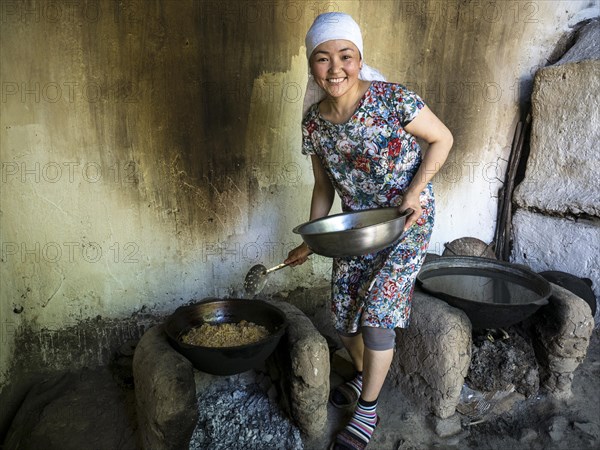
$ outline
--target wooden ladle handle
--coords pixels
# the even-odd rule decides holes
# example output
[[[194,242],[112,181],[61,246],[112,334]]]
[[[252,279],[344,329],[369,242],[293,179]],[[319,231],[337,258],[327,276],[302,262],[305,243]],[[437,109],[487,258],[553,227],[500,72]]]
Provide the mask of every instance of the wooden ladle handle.
[[[265,273],[266,274],[279,270],[289,265],[286,263],[282,263],[274,267],[267,269]]]
[[[281,264],[266,270],[265,273],[266,274],[279,270],[289,265],[289,263],[281,263]],[[309,254],[309,255],[313,254],[312,249]]]

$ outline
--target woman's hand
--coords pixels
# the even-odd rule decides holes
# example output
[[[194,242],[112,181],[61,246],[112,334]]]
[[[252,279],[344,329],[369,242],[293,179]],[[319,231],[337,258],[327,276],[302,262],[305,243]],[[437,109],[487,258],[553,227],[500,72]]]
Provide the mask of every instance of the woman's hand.
[[[309,256],[312,252],[306,243],[302,243],[302,244],[290,251],[284,263],[288,264],[291,266],[295,266],[300,265],[306,262]]]
[[[413,211],[406,219],[404,227],[404,231],[408,230],[414,223],[418,220],[422,213],[422,209],[420,203],[420,197],[419,193],[415,194],[406,193],[404,196],[402,201],[398,208],[401,213],[404,213],[407,209],[411,209]]]

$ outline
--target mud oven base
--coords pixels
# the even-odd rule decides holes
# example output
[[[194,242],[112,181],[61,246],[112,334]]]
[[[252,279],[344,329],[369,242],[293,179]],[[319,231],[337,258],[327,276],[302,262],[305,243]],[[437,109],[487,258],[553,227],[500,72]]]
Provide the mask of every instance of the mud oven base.
[[[454,421],[471,361],[473,336],[470,322],[463,312],[432,296],[416,291],[413,300],[412,320],[409,328],[398,331],[396,352],[388,378],[396,388],[440,422]],[[134,373],[138,423],[143,446],[147,448],[188,448],[203,405],[197,403],[203,392],[212,395],[218,383],[231,383],[196,371],[188,360],[172,349],[161,326],[156,326],[148,331],[139,342],[134,357]],[[330,356],[327,342],[308,317],[293,305],[279,301],[272,302],[286,314],[289,326],[275,353],[267,360],[257,379],[240,378],[233,382],[246,386],[263,386],[265,394],[272,400],[276,397],[284,417],[290,419],[289,424],[273,422],[272,427],[290,427],[286,435],[292,440],[297,431],[309,437],[320,436],[327,424],[327,407],[330,373]],[[570,397],[573,373],[585,357],[594,323],[589,305],[565,289],[552,285],[553,292],[549,303],[519,327],[530,337],[539,370],[539,387],[556,398]]]

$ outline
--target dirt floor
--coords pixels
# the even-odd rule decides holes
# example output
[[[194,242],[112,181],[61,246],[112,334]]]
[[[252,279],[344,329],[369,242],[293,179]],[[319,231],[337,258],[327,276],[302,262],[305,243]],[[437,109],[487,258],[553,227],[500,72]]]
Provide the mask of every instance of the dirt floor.
[[[527,399],[521,396],[512,397],[512,401],[499,402],[481,419],[475,421],[466,416],[460,416],[462,427],[458,434],[441,439],[434,431],[435,423],[415,405],[410,405],[390,383],[386,383],[380,399],[378,411],[381,421],[369,448],[383,450],[447,449],[531,450],[580,450],[600,448],[600,331],[595,329],[587,357],[576,371],[573,386],[573,397],[565,401],[555,401],[542,395]],[[36,394],[17,424],[18,432],[0,448],[31,449],[135,449],[137,445],[133,386],[128,358],[119,358],[109,367],[66,374],[56,374],[36,386]],[[303,441],[306,450],[324,450],[338,430],[344,425],[348,411],[340,411],[330,406],[328,427],[325,434],[317,439]],[[332,385],[339,383],[351,370],[342,359],[336,358],[332,372]],[[284,448],[276,445],[274,449]]]
[[[460,415],[462,431],[452,437],[441,438],[434,432],[432,419],[418,409],[418,405],[411,405],[405,402],[400,394],[388,382],[384,386],[378,409],[381,421],[369,448],[387,450],[453,449],[468,450],[580,450],[600,448],[600,333],[597,328],[593,334],[587,357],[575,373],[572,398],[562,401],[553,400],[544,395],[538,395],[528,399],[518,395],[507,397],[506,401],[496,403],[481,420],[473,420],[466,416]],[[325,439],[331,439],[344,422],[346,413],[329,407],[329,428]],[[305,449],[314,450],[326,448],[322,442],[305,442]],[[339,383],[341,379],[334,374],[332,381]]]
[[[411,404],[389,381],[385,383],[380,398],[378,413],[381,420],[369,448],[384,450],[456,449],[465,450],[600,450],[600,330],[598,326],[593,332],[586,358],[576,370],[572,387],[572,398],[564,400],[553,399],[541,391],[536,395],[528,398],[516,393],[494,402],[486,414],[480,414],[473,418],[459,413],[461,432],[441,439],[434,429],[448,430],[447,424],[439,424],[417,405]],[[347,421],[350,412],[339,411],[330,405],[328,410],[329,422],[326,435],[317,440],[305,441],[305,449],[312,450],[327,448],[324,444],[331,441]],[[322,299],[313,305],[298,304],[305,311],[322,334],[330,338],[335,335],[324,303],[329,295],[328,291],[321,295]],[[352,367],[343,367],[334,359],[332,363],[331,387],[351,378]],[[302,295],[293,298],[293,302],[301,302]]]
[[[460,432],[442,439],[434,430],[441,425],[417,407],[407,402],[396,388],[386,381],[380,400],[378,411],[381,421],[369,448],[381,450],[415,450],[419,449],[502,450],[580,450],[600,448],[600,331],[595,329],[586,358],[576,371],[573,383],[573,396],[566,400],[555,400],[540,394],[527,398],[519,394],[508,395],[500,401],[492,401],[489,410],[474,417],[459,414]],[[30,393],[25,411],[21,411],[12,426],[17,430],[0,448],[9,449],[78,449],[85,448],[102,450],[137,449],[135,409],[131,363],[132,349],[116,358],[110,366],[48,376],[34,387]],[[321,450],[327,447],[339,429],[343,427],[351,411],[341,411],[330,406],[328,427],[324,435],[316,439],[303,439],[303,448],[307,450]],[[333,359],[331,381],[333,387],[351,375],[352,369],[344,359],[337,356]],[[282,449],[282,439],[278,439],[273,449]],[[255,446],[244,446],[238,448],[264,450]]]

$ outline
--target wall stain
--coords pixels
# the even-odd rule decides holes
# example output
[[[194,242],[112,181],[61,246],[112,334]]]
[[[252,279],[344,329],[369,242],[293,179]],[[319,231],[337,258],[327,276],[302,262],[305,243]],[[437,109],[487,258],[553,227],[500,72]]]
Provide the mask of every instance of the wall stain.
[[[2,23],[2,77],[9,82],[72,83],[77,93],[75,101],[36,102],[16,96],[2,103],[3,153],[17,161],[97,164],[119,179],[58,185],[3,183],[2,238],[25,243],[52,241],[86,243],[97,240],[112,259],[114,245],[138,244],[136,266],[104,259],[103,264],[61,261],[66,279],[61,288],[50,263],[37,264],[14,257],[1,267],[8,286],[2,293],[2,311],[24,330],[5,333],[0,352],[3,365],[19,352],[43,344],[43,355],[37,350],[31,356],[51,365],[58,343],[47,336],[37,342],[34,330],[55,320],[60,326],[97,314],[125,316],[139,304],[157,302],[168,308],[176,304],[155,281],[173,283],[168,289],[191,295],[204,289],[225,292],[232,278],[223,277],[224,267],[239,270],[246,262],[237,250],[233,258],[213,246],[276,239],[280,248],[291,239],[288,228],[299,217],[298,206],[308,202],[307,187],[311,184],[310,164],[300,158],[299,121],[300,103],[282,99],[282,86],[295,83],[303,90],[307,68],[303,51],[304,35],[318,11],[307,5],[298,20],[284,20],[280,7],[303,2],[272,2],[167,0],[129,1],[99,0],[99,20],[86,20],[83,8],[74,8],[75,16],[66,22],[16,20]],[[510,98],[494,103],[465,95],[448,98],[448,83],[501,82],[507,96],[515,73],[524,78],[530,65],[544,58],[525,53],[544,50],[542,39],[532,49],[521,46],[535,36],[553,37],[556,12],[541,1],[538,25],[529,25],[506,16],[498,23],[469,17],[463,11],[450,21],[406,9],[409,5],[436,9],[447,2],[400,2],[383,0],[375,2],[344,1],[338,5],[355,16],[364,30],[366,61],[386,74],[391,81],[409,83],[447,124],[457,137],[451,160],[459,164],[507,156],[504,135],[512,137],[510,125],[519,106]],[[441,181],[435,185],[440,202],[452,203],[486,190],[487,185]],[[104,337],[86,334],[68,342],[93,353]],[[303,160],[302,173],[292,184],[285,170],[286,164]],[[259,5],[263,13],[258,19],[240,14],[249,3]],[[468,9],[481,2],[459,1],[458,7]],[[41,2],[15,2],[30,10]],[[492,220],[488,216],[475,224],[483,229]],[[185,277],[186,271],[197,271],[196,277]],[[0,374],[0,387],[6,378],[5,369]],[[20,359],[22,367],[36,361]],[[40,212],[47,216],[40,227]],[[114,166],[124,171],[115,176]],[[518,7],[524,2],[509,2]]]

